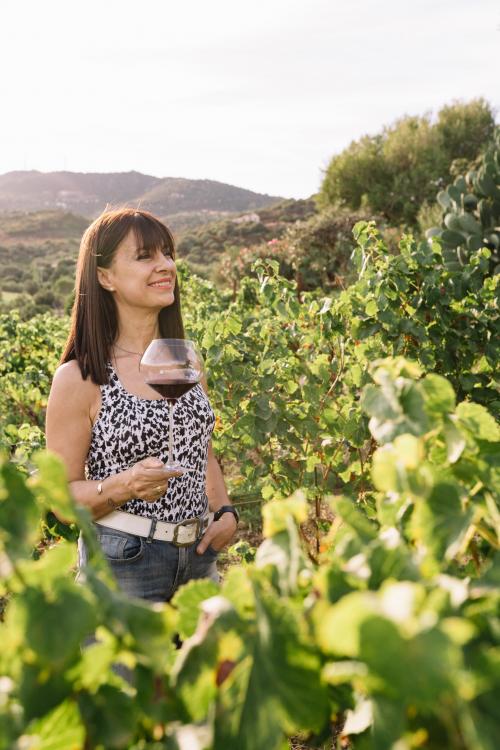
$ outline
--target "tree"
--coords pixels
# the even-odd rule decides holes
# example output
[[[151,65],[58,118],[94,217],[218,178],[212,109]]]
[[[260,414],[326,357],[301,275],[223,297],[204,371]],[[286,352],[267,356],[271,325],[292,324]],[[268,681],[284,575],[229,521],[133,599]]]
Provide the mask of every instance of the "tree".
[[[492,138],[495,125],[492,109],[484,99],[480,98],[467,103],[457,101],[450,105],[443,107],[439,112],[435,128],[439,134],[449,159],[465,159],[469,161],[474,160],[483,149],[485,144]]]
[[[352,235],[353,226],[359,221],[368,218],[362,211],[356,214],[342,210],[329,208],[303,221],[298,221],[287,229],[282,236],[253,246],[241,248],[234,246],[227,249],[221,256],[213,275],[214,283],[230,285],[235,298],[241,279],[255,274],[251,267],[258,258],[273,259],[279,263],[279,274],[288,279],[294,279],[297,284],[297,295],[300,301],[303,292],[321,288],[326,291],[343,286],[346,280],[352,272],[350,257],[355,244]]]
[[[59,301],[55,294],[51,290],[47,289],[43,289],[35,294],[34,301],[37,305],[39,305],[51,307],[55,307]]]
[[[468,103],[456,102],[441,109],[434,123],[429,115],[403,117],[377,135],[367,135],[351,143],[348,148],[332,159],[327,169],[317,200],[320,209],[334,204],[356,211],[363,207],[380,214],[391,223],[416,227],[419,208],[425,201],[432,202],[438,189],[444,187],[453,175],[453,164],[456,159],[469,164],[484,150],[493,135],[495,124],[492,109],[484,99],[475,99]]]

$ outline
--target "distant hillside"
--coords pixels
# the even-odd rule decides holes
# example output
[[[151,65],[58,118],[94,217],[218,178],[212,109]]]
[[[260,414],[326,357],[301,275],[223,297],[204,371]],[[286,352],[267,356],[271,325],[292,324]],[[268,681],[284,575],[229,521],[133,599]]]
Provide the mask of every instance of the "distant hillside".
[[[289,226],[300,220],[305,220],[318,212],[313,199],[294,200],[290,199],[259,210],[213,222],[182,233],[177,243],[179,257],[185,258],[193,269],[202,276],[210,276],[216,261],[225,250],[252,246],[281,236]]]
[[[64,171],[44,173],[37,171],[16,171],[0,175],[0,212],[17,211],[63,210],[93,218],[110,204],[139,206],[162,216],[187,212],[230,212],[251,210],[275,203],[283,198],[253,192],[242,188],[211,180],[193,180],[182,178],[159,178],[133,171],[121,173],[80,173]]]
[[[212,180],[192,180],[181,178],[166,178],[141,196],[141,200],[148,209],[158,213],[174,213],[187,210],[191,211],[208,210],[243,211],[257,209],[278,201],[283,198],[261,194],[255,192]]]
[[[48,239],[59,239],[80,238],[89,224],[88,220],[82,216],[60,211],[43,211],[28,213],[19,211],[8,214],[0,214],[0,243],[12,244],[12,240],[21,241],[26,240],[30,242]]]
[[[26,319],[37,312],[68,309],[72,299],[77,256],[81,237],[89,223],[89,219],[74,213],[54,210],[29,212],[19,211],[0,214],[0,313],[15,308],[19,308]],[[173,231],[179,258],[185,259],[194,271],[206,277],[212,274],[221,254],[229,248],[248,246],[281,236],[285,229],[296,221],[307,218],[316,212],[314,201],[289,199],[255,210],[236,212],[209,210],[182,211],[162,217]]]
[[[2,270],[0,278],[0,312],[6,312],[13,308],[19,310],[25,319],[37,313],[49,310],[61,312],[71,297],[74,284],[76,261],[81,236],[89,222],[85,217],[59,211],[44,211],[28,213],[18,211],[8,214],[0,214],[0,266]]]

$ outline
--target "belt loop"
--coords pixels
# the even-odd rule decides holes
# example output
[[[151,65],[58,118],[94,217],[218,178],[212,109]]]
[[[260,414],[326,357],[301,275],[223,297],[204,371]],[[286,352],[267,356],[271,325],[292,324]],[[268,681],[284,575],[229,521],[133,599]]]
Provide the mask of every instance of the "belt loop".
[[[149,534],[146,540],[147,543],[152,543],[154,534],[156,527],[157,523],[157,519],[151,519],[151,525]]]

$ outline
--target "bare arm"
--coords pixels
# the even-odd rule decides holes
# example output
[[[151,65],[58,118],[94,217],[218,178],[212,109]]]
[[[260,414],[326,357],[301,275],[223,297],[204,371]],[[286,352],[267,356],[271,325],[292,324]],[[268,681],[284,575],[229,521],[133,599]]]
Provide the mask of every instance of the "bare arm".
[[[92,424],[90,410],[98,387],[89,380],[83,381],[76,361],[71,361],[60,366],[55,373],[48,401],[46,417],[46,441],[48,449],[59,455],[66,467],[70,489],[76,502],[88,508],[95,520],[107,514],[129,500],[136,497],[153,502],[166,491],[169,475],[162,468],[162,462],[155,458],[148,458],[123,471],[102,480],[102,495],[97,492],[98,480],[85,480],[85,464],[91,441]]]
[[[210,440],[208,451],[208,456],[206,476],[206,490],[210,511],[215,511],[223,505],[231,505],[221,468],[216,458]],[[218,551],[233,538],[237,527],[236,518],[230,513],[224,513],[219,520],[209,526],[197,548],[198,553],[202,554],[210,543]],[[207,394],[208,389],[206,379],[202,377],[202,387]]]
[[[221,468],[214,454],[211,441],[210,440],[208,451],[208,458],[206,476],[206,491],[209,502],[210,511],[215,511],[220,507],[224,505],[231,505],[231,501],[228,494]]]

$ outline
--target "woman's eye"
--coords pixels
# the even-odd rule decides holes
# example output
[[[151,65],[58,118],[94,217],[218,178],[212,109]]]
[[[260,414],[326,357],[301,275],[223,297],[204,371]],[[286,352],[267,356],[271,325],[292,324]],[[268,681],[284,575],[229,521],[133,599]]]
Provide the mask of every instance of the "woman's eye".
[[[153,255],[149,252],[144,254],[139,254],[137,257],[138,260],[149,259]],[[172,253],[170,249],[166,247],[162,250],[163,255],[172,258]]]

